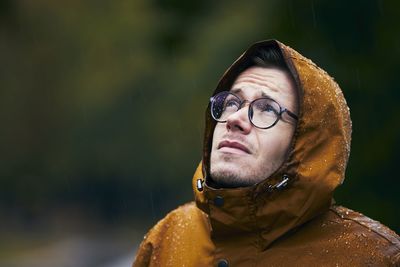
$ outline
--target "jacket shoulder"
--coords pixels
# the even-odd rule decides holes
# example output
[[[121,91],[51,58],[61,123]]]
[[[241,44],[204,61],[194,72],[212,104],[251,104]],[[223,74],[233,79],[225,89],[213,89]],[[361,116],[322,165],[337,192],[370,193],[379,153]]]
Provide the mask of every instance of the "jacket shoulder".
[[[152,261],[152,256],[154,258],[155,252],[158,248],[165,240],[169,238],[169,232],[178,226],[186,224],[185,219],[193,217],[203,217],[203,212],[199,210],[194,202],[189,202],[183,205],[182,205],[168,213],[164,218],[159,221],[148,231],[139,247],[134,261],[133,266],[149,266]]]
[[[191,214],[199,211],[194,202],[193,201],[184,204],[171,211],[162,219],[155,224],[150,230],[147,235],[145,235],[144,239],[152,239],[154,235],[158,235],[163,232],[163,230],[171,225],[171,224],[176,223],[181,220],[185,217],[190,215]]]
[[[332,206],[330,210],[337,214],[341,219],[345,220],[349,220],[354,222],[360,225],[364,230],[375,234],[377,238],[381,238],[385,239],[389,242],[396,246],[400,249],[400,237],[393,231],[381,223],[366,216],[361,213],[352,210],[341,206]]]
[[[345,228],[347,227],[353,236],[357,236],[374,243],[371,250],[383,254],[390,258],[390,262],[400,265],[400,237],[393,231],[379,222],[368,217],[363,214],[341,206],[332,206],[329,211],[336,217],[334,220]]]

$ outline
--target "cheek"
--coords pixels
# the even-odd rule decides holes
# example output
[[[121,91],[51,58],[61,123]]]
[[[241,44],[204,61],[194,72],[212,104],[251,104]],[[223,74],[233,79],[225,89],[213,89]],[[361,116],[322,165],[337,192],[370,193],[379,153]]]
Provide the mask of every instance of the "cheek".
[[[273,132],[269,133],[269,136],[263,136],[259,138],[260,150],[260,155],[264,160],[268,160],[268,161],[280,159],[284,158],[289,147],[291,140],[291,136],[289,133],[285,134],[287,132],[275,131],[277,132]]]
[[[214,149],[218,144],[220,140],[223,133],[223,128],[220,123],[217,123],[217,125],[215,127],[212,138],[212,152]]]

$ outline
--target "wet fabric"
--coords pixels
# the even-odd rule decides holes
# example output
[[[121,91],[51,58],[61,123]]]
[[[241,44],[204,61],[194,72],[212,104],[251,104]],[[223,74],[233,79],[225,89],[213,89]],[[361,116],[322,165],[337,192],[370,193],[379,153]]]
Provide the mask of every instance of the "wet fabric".
[[[282,166],[266,180],[249,187],[229,189],[225,188],[214,188],[208,176],[212,137],[215,124],[210,115],[209,106],[206,112],[206,125],[202,160],[192,179],[195,201],[182,206],[171,212],[148,232],[139,249],[133,266],[400,266],[400,239],[398,235],[383,225],[357,212],[333,204],[333,192],[344,180],[346,167],[350,151],[351,133],[351,121],[348,107],[338,84],[323,70],[291,48],[275,40],[270,40],[254,44],[225,72],[213,94],[230,88],[238,74],[249,66],[251,57],[261,49],[275,47],[280,51],[296,83],[299,97],[299,119],[288,157]]]

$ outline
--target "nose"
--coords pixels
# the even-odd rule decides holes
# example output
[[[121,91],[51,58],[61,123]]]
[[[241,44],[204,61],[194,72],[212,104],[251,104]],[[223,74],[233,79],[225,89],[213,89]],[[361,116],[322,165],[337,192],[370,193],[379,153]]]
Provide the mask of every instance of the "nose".
[[[252,125],[250,121],[248,115],[248,111],[249,107],[248,105],[245,107],[243,107],[228,117],[226,122],[226,126],[229,131],[234,131],[232,132],[238,131],[242,133],[243,134],[248,134],[251,130]]]

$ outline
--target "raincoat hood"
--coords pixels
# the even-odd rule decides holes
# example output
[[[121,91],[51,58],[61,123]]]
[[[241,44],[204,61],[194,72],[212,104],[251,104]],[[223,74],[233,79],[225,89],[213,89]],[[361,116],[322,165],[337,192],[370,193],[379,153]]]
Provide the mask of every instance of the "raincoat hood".
[[[256,42],[236,60],[221,78],[213,94],[229,89],[239,74],[251,65],[251,59],[259,50],[274,47],[281,53],[287,67],[295,82],[299,98],[299,118],[287,159],[277,171],[268,178],[261,182],[249,187],[235,188],[213,188],[209,174],[210,166],[210,156],[213,133],[216,123],[210,115],[210,104],[207,109],[202,161],[196,171],[192,183],[197,206],[209,216],[213,239],[218,239],[229,234],[256,233],[262,237],[261,247],[266,248],[275,240],[284,234],[327,210],[331,204],[333,192],[344,180],[346,166],[349,157],[351,136],[351,121],[347,104],[341,90],[333,78],[311,61],[289,47],[275,40]]]

